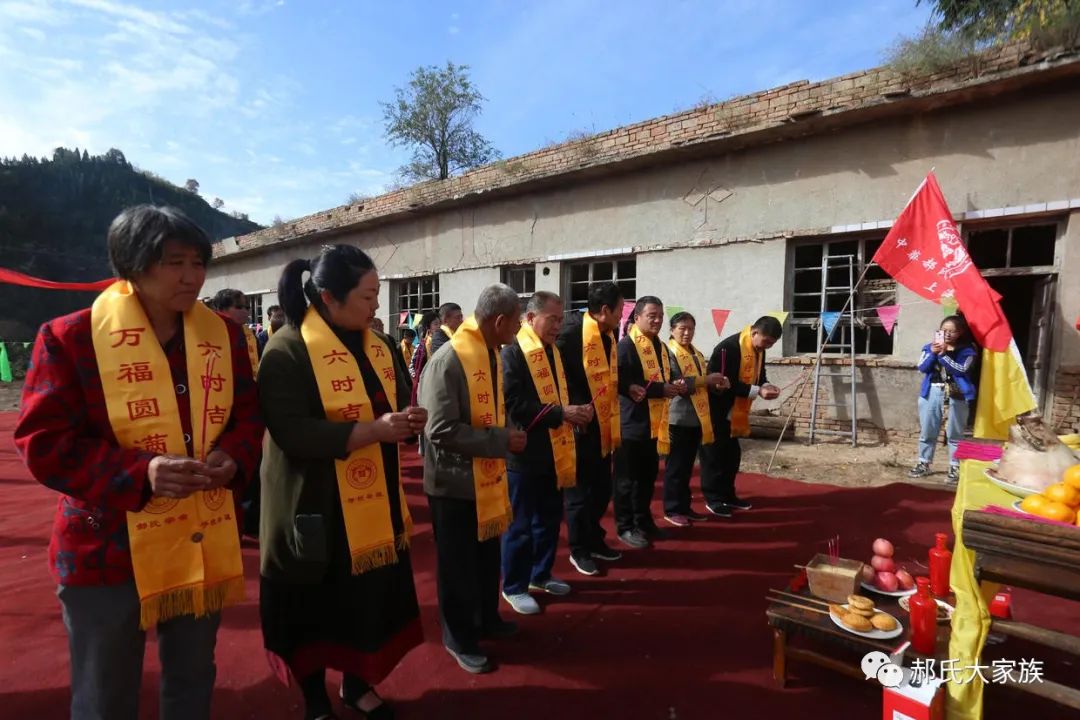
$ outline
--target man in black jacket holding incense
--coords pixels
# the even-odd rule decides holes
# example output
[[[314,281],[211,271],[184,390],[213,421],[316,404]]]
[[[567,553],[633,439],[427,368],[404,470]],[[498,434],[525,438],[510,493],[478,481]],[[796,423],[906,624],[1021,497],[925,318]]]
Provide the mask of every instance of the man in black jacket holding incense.
[[[759,396],[769,401],[779,396],[779,388],[768,383],[764,362],[766,350],[772,347],[782,336],[782,325],[774,316],[762,316],[752,325],[722,340],[713,351],[708,364],[708,373],[717,372],[727,376],[731,387],[721,391],[710,391],[710,409],[714,428],[715,442],[701,447],[701,483],[707,510],[714,515],[730,518],[734,510],[750,510],[751,504],[736,495],[735,482],[741,461],[741,449],[738,437],[749,437],[749,410],[754,399]]]
[[[595,560],[616,561],[622,555],[604,542],[605,532],[600,523],[611,499],[612,451],[621,443],[618,396],[618,366],[615,354],[615,335],[621,318],[624,301],[622,292],[614,282],[592,284],[589,289],[587,312],[570,314],[556,342],[566,371],[570,403],[574,405],[593,405],[594,417],[586,426],[575,431],[576,449],[576,485],[564,490],[571,563],[580,574],[595,575],[599,572]]]
[[[554,344],[563,323],[563,302],[555,293],[540,291],[532,296],[526,308],[525,320],[515,340],[502,349],[506,406],[509,424],[528,433],[525,451],[508,454],[508,479],[513,519],[503,538],[502,554],[503,597],[519,614],[536,614],[541,610],[530,590],[563,596],[570,592],[570,585],[552,575],[563,508],[563,488],[574,486],[576,477],[574,428],[586,426],[594,418],[592,405],[570,405],[568,397],[566,375],[560,352]]]

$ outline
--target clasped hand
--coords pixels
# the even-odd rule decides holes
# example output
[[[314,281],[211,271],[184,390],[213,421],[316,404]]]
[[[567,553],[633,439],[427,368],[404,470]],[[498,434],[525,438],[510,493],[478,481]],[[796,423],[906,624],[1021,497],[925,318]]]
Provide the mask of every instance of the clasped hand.
[[[195,492],[224,487],[233,480],[237,471],[237,464],[229,455],[219,448],[209,453],[205,463],[186,456],[167,454],[155,456],[148,465],[147,476],[154,494],[162,497],[177,498],[186,498]]]

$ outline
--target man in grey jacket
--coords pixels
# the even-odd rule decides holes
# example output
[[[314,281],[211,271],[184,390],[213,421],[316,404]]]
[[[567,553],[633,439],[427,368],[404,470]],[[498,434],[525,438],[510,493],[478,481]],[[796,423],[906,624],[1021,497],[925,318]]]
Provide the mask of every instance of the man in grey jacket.
[[[516,633],[516,624],[503,621],[498,614],[500,570],[500,536],[479,541],[473,458],[505,458],[508,452],[520,453],[526,445],[526,432],[498,426],[476,427],[472,425],[469,387],[463,365],[452,342],[446,349],[433,355],[423,372],[418,403],[430,412],[425,432],[427,443],[424,459],[424,490],[428,496],[436,545],[438,598],[444,645],[462,668],[471,673],[489,672],[493,666],[478,645],[481,639],[503,637]],[[488,350],[494,394],[498,399],[501,379],[495,355],[501,346],[513,342],[520,327],[520,304],[516,293],[506,285],[496,283],[480,293],[474,316]],[[496,412],[505,416],[505,408],[496,405]]]

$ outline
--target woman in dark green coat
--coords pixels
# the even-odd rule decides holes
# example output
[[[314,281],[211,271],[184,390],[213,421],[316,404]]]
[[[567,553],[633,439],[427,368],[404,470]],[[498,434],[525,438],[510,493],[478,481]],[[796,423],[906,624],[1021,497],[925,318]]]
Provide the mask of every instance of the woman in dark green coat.
[[[378,720],[394,717],[373,689],[423,637],[408,548],[409,517],[399,479],[398,442],[422,431],[428,415],[424,409],[409,406],[409,376],[394,342],[369,327],[378,307],[379,278],[370,257],[352,245],[327,246],[314,261],[295,260],[284,269],[278,293],[289,323],[272,336],[263,354],[258,381],[261,407],[268,431],[262,468],[261,567],[260,611],[265,644],[280,679],[296,678],[304,694],[306,720],[334,718],[324,673],[329,668],[344,672],[340,695],[345,705]]]

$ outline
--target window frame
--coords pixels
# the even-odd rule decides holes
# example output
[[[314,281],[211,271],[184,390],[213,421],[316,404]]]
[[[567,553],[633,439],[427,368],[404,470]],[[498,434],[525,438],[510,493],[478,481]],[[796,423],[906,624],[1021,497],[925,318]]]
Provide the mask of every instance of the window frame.
[[[803,357],[817,354],[817,337],[814,351],[797,351],[799,328],[812,328],[816,330],[820,323],[820,307],[821,285],[816,290],[796,292],[798,274],[817,271],[820,276],[820,266],[797,268],[795,264],[797,249],[810,246],[822,246],[822,258],[828,256],[827,247],[857,242],[855,282],[867,267],[879,267],[871,262],[875,250],[868,250],[868,246],[881,243],[887,235],[887,230],[793,238],[787,245],[787,270],[785,286],[785,307],[789,308],[788,323],[790,330],[783,335],[783,357]],[[868,281],[877,285],[868,289],[864,286],[856,291],[856,310],[869,310],[875,307],[897,303],[898,283],[893,278],[876,278]],[[863,328],[867,330],[864,339],[855,349],[855,357],[864,359],[889,358],[895,354],[895,328],[888,336],[893,344],[890,353],[869,353],[872,332],[877,329],[884,333],[884,326],[876,313],[860,312],[856,318],[856,329]],[[819,300],[816,310],[796,310],[796,297],[812,297]],[[844,319],[834,338],[838,342],[843,342],[848,332],[848,322]],[[846,357],[849,352],[834,350],[821,353],[823,357]],[[846,292],[829,293],[841,297],[846,301]],[[838,252],[834,255],[851,254]]]
[[[566,314],[580,312],[582,308],[587,308],[587,288],[595,282],[602,282],[611,281],[623,287],[624,298],[629,300],[637,297],[637,283],[638,277],[637,254],[624,254],[626,255],[596,256],[564,261],[561,268],[562,284],[562,295]],[[612,265],[611,278],[597,281],[595,277],[595,268],[601,264],[608,264]],[[588,265],[588,279],[584,281],[573,281],[573,268]],[[618,276],[619,264],[633,261],[633,276],[624,278]],[[573,296],[573,290],[575,286],[586,286],[586,299],[574,301]],[[634,292],[628,292],[623,285],[629,282],[633,283]]]
[[[1004,230],[1009,233],[1006,255],[1006,267],[978,268],[982,277],[997,277],[1015,275],[1044,274],[1058,274],[1061,262],[1067,216],[1055,215],[1047,217],[1032,216],[1021,218],[1016,218],[1003,221],[999,218],[982,219],[957,223],[964,247],[971,253],[970,246],[972,233]],[[1054,242],[1054,251],[1052,264],[1035,266],[1011,264],[1013,236],[1014,231],[1022,228],[1051,225],[1055,227]]]
[[[513,289],[518,296],[523,313],[527,304],[536,290],[536,264],[516,264],[500,266],[500,281]],[[523,281],[519,286],[516,282],[519,273]]]
[[[407,311],[411,314],[430,312],[436,312],[441,304],[440,293],[440,277],[438,273],[391,280],[390,297],[392,309],[391,318],[400,317],[400,313]],[[431,303],[425,304],[423,299],[427,297],[432,298]],[[415,292],[411,289],[415,283]],[[425,288],[426,282],[431,284]],[[403,299],[410,300],[403,303]]]
[[[245,294],[245,299],[247,303],[249,312],[249,325],[256,326],[260,326],[264,324],[263,308],[263,299],[264,293]]]

